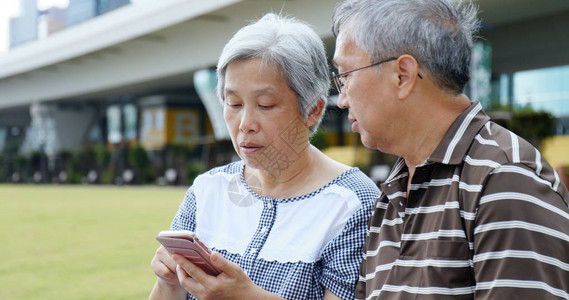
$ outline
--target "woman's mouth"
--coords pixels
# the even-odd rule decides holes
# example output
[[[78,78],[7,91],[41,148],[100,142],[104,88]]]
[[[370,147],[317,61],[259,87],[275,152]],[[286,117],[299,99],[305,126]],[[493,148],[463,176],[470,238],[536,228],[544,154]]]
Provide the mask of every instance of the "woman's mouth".
[[[262,147],[264,146],[252,143],[240,143],[239,145],[240,149],[243,154],[251,154],[259,151],[264,148]]]

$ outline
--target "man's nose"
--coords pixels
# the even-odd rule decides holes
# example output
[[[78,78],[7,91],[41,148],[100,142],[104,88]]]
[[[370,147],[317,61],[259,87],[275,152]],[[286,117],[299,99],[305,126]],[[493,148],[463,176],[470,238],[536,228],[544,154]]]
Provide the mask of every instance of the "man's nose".
[[[348,103],[347,98],[344,93],[339,93],[341,94],[338,94],[337,106],[342,109],[350,108]]]

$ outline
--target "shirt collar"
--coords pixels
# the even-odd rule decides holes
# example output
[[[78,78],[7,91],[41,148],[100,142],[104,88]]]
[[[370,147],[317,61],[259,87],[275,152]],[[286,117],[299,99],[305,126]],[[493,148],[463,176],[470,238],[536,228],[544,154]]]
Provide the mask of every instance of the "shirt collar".
[[[435,150],[431,155],[427,161],[430,162],[436,162],[446,164],[460,164],[462,161],[476,135],[484,125],[490,119],[483,110],[481,105],[478,101],[474,101],[452,124],[443,138]]]
[[[484,125],[490,119],[483,110],[481,105],[478,101],[474,101],[464,112],[460,114],[456,120],[452,123],[447,132],[431,156],[421,165],[425,165],[429,163],[437,163],[452,164],[456,165],[461,163],[476,135]],[[393,167],[388,177],[381,186],[383,191],[385,191],[385,185],[408,175],[406,168],[404,159],[399,157]]]

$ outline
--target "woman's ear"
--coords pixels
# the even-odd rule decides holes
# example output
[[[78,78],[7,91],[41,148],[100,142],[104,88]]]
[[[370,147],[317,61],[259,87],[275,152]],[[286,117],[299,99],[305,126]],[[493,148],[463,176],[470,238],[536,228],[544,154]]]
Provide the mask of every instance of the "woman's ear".
[[[319,99],[316,105],[315,106],[310,112],[307,118],[306,125],[309,127],[317,123],[320,119],[320,117],[324,110],[325,102],[323,99]]]

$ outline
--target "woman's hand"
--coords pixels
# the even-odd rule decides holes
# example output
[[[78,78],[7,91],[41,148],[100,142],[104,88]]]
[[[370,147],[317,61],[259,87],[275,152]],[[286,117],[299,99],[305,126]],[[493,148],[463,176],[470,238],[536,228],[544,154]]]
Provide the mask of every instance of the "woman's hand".
[[[178,278],[176,272],[176,268],[177,264],[172,258],[166,249],[161,245],[157,250],[155,255],[151,262],[151,266],[156,276],[165,283],[171,285],[178,285],[179,283]]]
[[[187,299],[187,292],[180,286],[176,270],[177,263],[172,258],[166,249],[162,245],[157,249],[156,253],[151,262],[151,267],[153,270],[157,277],[157,281],[150,295],[149,299]]]
[[[172,256],[173,260],[178,264],[177,271],[177,276],[179,279],[179,284],[197,298],[206,300],[215,299],[283,299],[264,290],[254,284],[244,271],[236,264],[225,259],[219,253],[213,252],[210,256],[210,260],[215,267],[222,272],[217,277],[206,274],[205,272],[182,256],[176,254]]]

